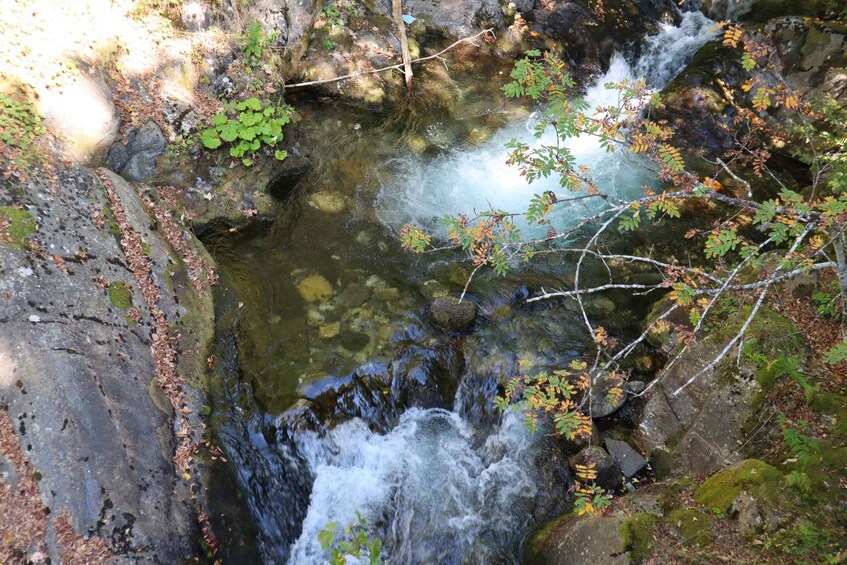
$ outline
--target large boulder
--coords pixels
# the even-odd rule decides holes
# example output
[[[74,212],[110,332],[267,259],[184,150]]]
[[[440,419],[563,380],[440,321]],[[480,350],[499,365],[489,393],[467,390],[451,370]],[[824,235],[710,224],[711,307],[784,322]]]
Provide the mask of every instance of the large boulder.
[[[0,398],[0,405],[18,425],[16,429],[38,475],[42,501],[55,518],[64,508],[70,512],[72,526],[77,531],[106,538],[112,551],[149,562],[176,562],[193,558],[196,525],[188,482],[178,475],[172,460],[175,444],[172,405],[156,383],[157,365],[151,354],[153,319],[119,243],[112,210],[99,180],[91,170],[76,166],[55,166],[61,190],[58,194],[38,172],[26,183],[0,194],[0,206],[15,206],[31,215],[37,228],[26,246],[0,244]],[[118,176],[110,177],[127,218],[149,249],[154,284],[160,285],[159,307],[180,336],[180,344],[195,353],[194,362],[205,363],[204,349],[212,331],[211,309],[201,312],[185,269],[162,236],[155,232],[137,193]],[[165,284],[166,279],[185,291],[178,301]],[[58,551],[51,544],[48,555],[58,563]],[[199,376],[197,367],[181,366],[181,370]]]
[[[744,425],[756,410],[755,397],[761,389],[754,376],[735,367],[718,370],[709,370],[678,393],[676,391],[720,353],[726,342],[714,336],[692,347],[679,357],[671,369],[651,391],[638,425],[637,442],[647,454],[672,454],[668,472],[680,475],[688,473],[709,474],[740,459],[738,448],[744,437]]]
[[[623,516],[606,517],[600,516],[578,517],[574,514],[568,514],[550,523],[530,540],[525,551],[524,562],[533,565],[625,565],[630,562],[623,549],[620,527],[626,521]]]

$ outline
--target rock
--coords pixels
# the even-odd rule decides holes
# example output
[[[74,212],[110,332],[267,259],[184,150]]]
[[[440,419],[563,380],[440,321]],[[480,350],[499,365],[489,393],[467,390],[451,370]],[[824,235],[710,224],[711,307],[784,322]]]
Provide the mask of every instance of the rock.
[[[635,396],[642,393],[647,387],[647,383],[642,381],[630,380],[624,385],[624,389],[629,396]],[[651,357],[647,357],[651,359]]]
[[[633,449],[630,445],[623,441],[606,438],[605,445],[607,450],[620,467],[621,471],[626,478],[631,478],[645,468],[647,464],[646,459]]]
[[[378,289],[375,290],[373,295],[375,300],[383,302],[391,302],[399,300],[401,295],[399,289],[394,287],[388,287],[390,288]]]
[[[610,415],[622,407],[626,400],[626,396],[621,379],[613,377],[607,374],[603,374],[597,377],[591,389],[592,400],[591,401],[591,416],[595,418],[602,418]],[[620,388],[619,392],[611,392],[616,388]]]
[[[757,498],[747,493],[741,492],[733,502],[730,508],[730,514],[734,516],[737,520],[740,533],[745,536],[754,535],[763,531],[772,532],[776,530],[779,526],[779,520],[774,512],[761,503]]]
[[[99,71],[80,73],[66,77],[62,88],[45,89],[41,92],[40,109],[43,116],[45,125],[61,133],[66,139],[66,145],[74,157],[83,164],[99,165],[116,138],[120,124],[120,115],[113,101],[112,93]]]
[[[51,518],[68,509],[74,530],[83,534],[101,536],[125,553],[116,560],[172,563],[190,560],[195,557],[196,516],[192,516],[190,483],[177,476],[173,461],[175,439],[170,406],[153,380],[156,372],[150,344],[152,318],[145,300],[134,297],[139,322],[128,320],[126,312],[111,303],[106,289],[97,287],[94,276],[135,287],[137,283],[128,272],[126,258],[113,232],[97,226],[92,209],[103,212],[107,196],[91,170],[50,157],[61,188],[61,198],[56,197],[49,180],[34,170],[28,183],[0,192],[0,206],[16,204],[37,212],[38,236],[60,255],[72,255],[83,248],[87,253],[84,269],[69,261],[67,275],[49,258],[42,259],[23,249],[0,244],[0,328],[0,399],[10,418],[27,424],[18,428],[26,453],[41,478],[39,485],[43,503],[51,508]],[[205,359],[213,321],[210,296],[204,311],[183,267],[169,260],[169,244],[153,228],[135,190],[117,175],[110,177],[129,222],[149,246],[153,283],[160,286],[158,303],[178,338],[180,373],[201,378],[202,372],[189,359]],[[182,384],[190,408],[198,412],[197,392]],[[163,283],[173,272],[180,303]],[[57,564],[61,558],[52,541],[43,551]],[[196,325],[179,316],[187,307]],[[21,268],[32,268],[31,276],[18,276]],[[43,323],[28,322],[35,310]],[[76,112],[86,108],[82,106],[68,106]]]
[[[298,292],[306,302],[314,302],[333,295],[333,288],[329,281],[323,276],[318,274],[314,274],[301,281],[297,286]]]
[[[442,329],[451,332],[464,333],[469,331],[473,325],[478,311],[476,304],[467,299],[460,301],[457,297],[447,296],[434,299],[429,307],[429,312],[434,322]]]
[[[339,305],[345,308],[356,308],[361,306],[370,299],[373,293],[372,289],[364,285],[355,283],[349,285],[342,290],[336,299]]]
[[[157,158],[163,153],[166,145],[166,139],[158,125],[152,121],[148,121],[143,127],[130,133],[128,137],[128,142],[125,146],[120,143],[113,146],[109,153],[107,161],[112,170],[121,174],[128,180],[135,182],[144,182],[155,171]]]
[[[397,352],[390,363],[391,381],[391,399],[397,406],[429,408],[437,407],[448,408],[452,406],[459,380],[465,365],[464,355],[455,347],[449,345],[430,348],[415,346],[409,346]]]
[[[778,469],[759,460],[753,459],[746,459],[716,473],[699,486],[695,493],[695,501],[706,508],[719,510],[727,514],[738,496],[745,490],[755,489],[763,494],[778,498],[783,487],[783,475]]]
[[[212,22],[212,17],[211,10],[200,0],[185,0],[182,4],[182,9],[181,16],[183,24],[188,31],[193,32],[199,32],[208,29]]]
[[[601,516],[586,516],[578,517],[573,514],[567,514],[548,524],[531,538],[527,544],[523,561],[529,565],[626,565],[629,561],[623,549],[621,534],[621,526],[626,518],[622,516],[605,517]]]
[[[591,435],[577,436],[573,439],[568,439],[563,436],[558,436],[559,440],[567,451],[575,453],[587,446],[590,438],[592,444],[599,445],[602,443],[602,435],[599,429],[592,420],[591,427]]]
[[[340,322],[334,322],[332,323],[326,324],[319,327],[319,337],[322,339],[330,339],[334,338],[338,336],[340,332]]]
[[[719,371],[709,370],[675,395],[674,393],[703,368],[723,349],[725,343],[718,334],[693,346],[677,359],[673,367],[663,376],[662,381],[650,391],[639,422],[636,441],[648,455],[659,449],[670,453],[669,471],[676,476],[688,473],[709,474],[740,459],[736,449],[745,436],[744,425],[755,413],[756,405],[754,401],[761,388],[748,367],[737,368],[733,365]],[[774,313],[762,311],[756,331],[775,331]]]
[[[418,290],[422,296],[428,300],[445,296],[449,294],[447,287],[437,280],[428,280],[418,286]]]
[[[342,332],[340,340],[342,347],[352,352],[358,352],[367,346],[370,342],[370,338],[368,334],[356,332],[347,331],[343,333]]]
[[[308,204],[319,211],[330,214],[336,214],[345,210],[346,206],[346,202],[344,198],[340,193],[328,190],[324,190],[311,194],[308,199]]]
[[[576,472],[576,465],[584,465],[593,464],[594,468],[597,473],[596,484],[607,490],[615,490],[621,483],[621,471],[617,462],[601,447],[595,445],[590,447],[585,448],[569,459],[569,464],[572,471]]]
[[[456,0],[446,3],[436,0],[406,0],[403,5],[411,15],[417,18],[424,17],[434,25],[446,29],[451,36],[460,37],[470,35],[486,27],[502,27],[503,21],[501,9],[497,0]]]

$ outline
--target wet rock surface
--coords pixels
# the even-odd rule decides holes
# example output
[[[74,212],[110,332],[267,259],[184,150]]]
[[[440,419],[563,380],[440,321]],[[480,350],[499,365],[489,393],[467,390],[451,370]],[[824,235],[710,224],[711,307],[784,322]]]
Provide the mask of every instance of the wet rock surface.
[[[459,297],[447,296],[435,298],[429,306],[429,313],[436,325],[442,329],[450,332],[463,333],[467,332],[472,328],[477,315],[478,308],[476,304],[467,298],[460,301]]]

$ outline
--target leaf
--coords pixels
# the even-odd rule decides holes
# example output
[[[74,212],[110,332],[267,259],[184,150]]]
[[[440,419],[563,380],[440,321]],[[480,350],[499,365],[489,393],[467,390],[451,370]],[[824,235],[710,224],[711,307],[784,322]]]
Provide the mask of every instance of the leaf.
[[[275,150],[274,155],[275,159],[282,161],[283,160],[288,156],[287,151],[283,150]]]
[[[334,521],[327,524],[323,530],[318,534],[318,540],[321,545],[322,550],[327,551],[332,545],[334,541],[335,537],[335,531],[337,527],[337,522]]]
[[[246,167],[248,167],[252,165],[253,163],[252,159],[247,158],[243,158],[245,159],[242,159],[242,164]]]
[[[215,149],[219,147],[222,143],[215,129],[210,128],[202,131],[200,136],[201,142],[206,148],[211,149]]]
[[[228,120],[227,116],[222,113],[220,113],[215,115],[212,119],[212,124],[216,126],[221,125],[227,122]]]
[[[218,126],[218,130],[220,134],[220,138],[227,142],[231,142],[235,140],[238,136],[239,126],[236,122],[231,121],[221,126]]]

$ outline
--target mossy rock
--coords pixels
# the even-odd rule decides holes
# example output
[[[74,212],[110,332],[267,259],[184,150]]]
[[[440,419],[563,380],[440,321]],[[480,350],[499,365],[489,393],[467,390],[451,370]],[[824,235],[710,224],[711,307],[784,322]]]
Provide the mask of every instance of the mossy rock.
[[[447,331],[462,333],[468,332],[472,327],[477,315],[478,309],[476,304],[466,299],[464,300],[451,296],[437,297],[430,305],[429,310],[433,320],[438,326]]]
[[[659,516],[653,513],[639,513],[634,515],[621,525],[620,529],[622,544],[622,548],[629,553],[629,556],[632,561],[640,561],[648,557],[652,551],[654,543],[653,533],[660,520]]]
[[[690,478],[684,477],[672,483],[663,490],[658,499],[659,506],[666,515],[678,506],[681,493],[695,490],[697,486]]]
[[[782,482],[783,476],[781,472],[774,467],[756,459],[748,459],[735,464],[713,475],[698,488],[695,494],[695,500],[700,504],[710,509],[717,509],[724,513],[728,512],[734,500],[745,488],[756,487],[776,488]]]
[[[30,235],[36,231],[36,223],[29,211],[22,209],[11,207],[0,207],[0,244],[16,247],[23,247],[26,243]]]
[[[712,526],[716,518],[710,513],[700,510],[684,508],[679,508],[672,511],[669,515],[667,519],[670,524],[686,544],[695,544],[701,546],[706,546],[712,541]]]
[[[835,393],[826,392],[817,394],[810,403],[811,408],[816,412],[821,414],[834,415],[842,410],[847,409],[847,396],[842,395]]]
[[[119,282],[113,282],[109,285],[108,292],[109,298],[113,305],[121,309],[127,309],[131,308],[133,304],[132,299],[132,290],[123,282],[117,281]]]

